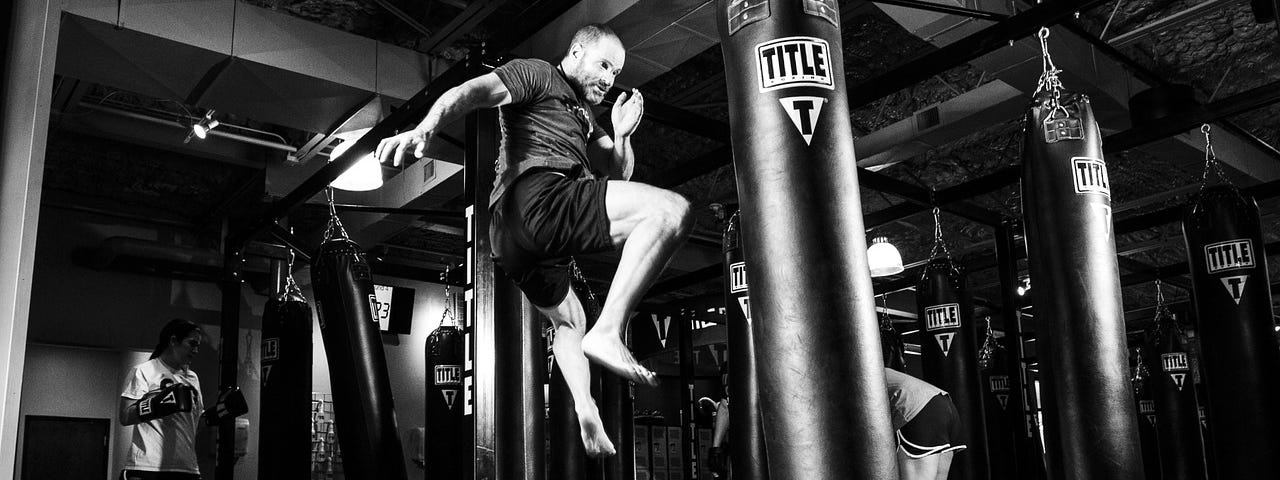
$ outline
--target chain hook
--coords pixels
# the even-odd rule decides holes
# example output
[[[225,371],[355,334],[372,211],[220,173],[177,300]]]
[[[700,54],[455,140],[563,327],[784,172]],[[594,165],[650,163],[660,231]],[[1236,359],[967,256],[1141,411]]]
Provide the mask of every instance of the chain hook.
[[[1200,131],[1204,134],[1205,142],[1205,167],[1202,176],[1201,191],[1208,186],[1208,178],[1211,170],[1217,176],[1220,181],[1228,185],[1234,186],[1221,167],[1221,162],[1217,159],[1211,136],[1212,127],[1207,123],[1202,125]]]

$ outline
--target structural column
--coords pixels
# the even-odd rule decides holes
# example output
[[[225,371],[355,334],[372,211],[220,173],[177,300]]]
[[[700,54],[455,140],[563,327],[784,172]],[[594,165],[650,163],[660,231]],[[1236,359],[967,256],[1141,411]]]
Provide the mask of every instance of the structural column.
[[[465,396],[464,413],[471,418],[474,428],[472,479],[540,480],[545,476],[542,347],[537,314],[518,289],[492,262],[489,234],[490,215],[488,206],[495,173],[493,167],[500,141],[497,109],[486,109],[469,114],[466,119],[465,186],[471,205],[467,210],[468,274],[465,296],[468,307],[466,333],[470,348],[463,374]]]
[[[26,346],[32,275],[53,79],[59,27],[61,2],[46,0],[13,0],[0,4],[0,24],[6,27],[0,35],[0,51],[4,52],[0,83],[3,93],[0,103],[0,478],[14,478],[21,389]]]

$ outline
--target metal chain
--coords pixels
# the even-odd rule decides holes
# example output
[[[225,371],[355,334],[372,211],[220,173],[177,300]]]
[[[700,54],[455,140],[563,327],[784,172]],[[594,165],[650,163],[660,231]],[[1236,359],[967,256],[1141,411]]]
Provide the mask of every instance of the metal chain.
[[[1133,375],[1131,381],[1135,389],[1135,394],[1141,382],[1148,378],[1150,374],[1143,360],[1142,347],[1138,346],[1135,350],[1136,362]]]
[[[440,325],[456,326],[457,322],[456,314],[454,310],[454,306],[455,299],[451,289],[451,285],[448,278],[450,273],[451,266],[446,264],[444,272],[440,273],[440,278],[444,285],[444,290],[445,308],[442,314]]]
[[[325,190],[326,194],[326,198],[330,214],[330,218],[325,230],[324,237],[325,241],[338,239],[343,240],[349,240],[348,236],[336,212],[336,207],[334,199],[334,190],[332,186],[328,186]]]
[[[1205,142],[1205,166],[1202,175],[1201,191],[1208,186],[1209,175],[1211,170],[1215,173],[1220,181],[1228,185],[1234,186],[1221,167],[1221,162],[1217,159],[1211,136],[1211,126],[1207,123],[1202,125],[1200,131],[1204,134]]]
[[[585,289],[587,293],[588,300],[593,303],[598,303],[594,291],[587,282],[578,265],[575,258],[570,258],[570,269],[573,280],[580,283]]]
[[[1062,105],[1060,100],[1063,87],[1058,75],[1062,70],[1058,69],[1052,59],[1048,44],[1050,30],[1046,27],[1041,27],[1038,35],[1042,52],[1042,73],[1039,79],[1035,95],[1045,92],[1051,93],[1049,104],[1050,110],[1045,120],[1046,125],[1057,119],[1070,116],[1069,112]]]
[[[936,206],[932,208],[932,212],[935,225],[934,238],[935,242],[930,253],[930,258],[937,258],[940,250],[947,258],[951,258],[951,254],[943,238],[940,216],[940,208]]]
[[[983,344],[978,353],[978,359],[980,368],[985,369],[990,368],[994,361],[997,350],[1000,346],[994,334],[991,324],[991,316],[985,316],[986,330],[986,335]]]

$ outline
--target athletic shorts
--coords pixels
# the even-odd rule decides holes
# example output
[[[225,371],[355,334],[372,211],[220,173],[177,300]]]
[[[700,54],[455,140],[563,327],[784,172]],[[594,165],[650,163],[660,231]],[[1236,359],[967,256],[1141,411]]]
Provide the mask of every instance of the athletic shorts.
[[[584,176],[575,177],[554,170],[536,170],[522,175],[493,207],[490,235],[493,260],[519,287],[534,305],[546,308],[554,307],[564,300],[571,287],[571,280],[568,268],[571,256],[611,251],[614,247],[610,234],[610,224],[605,203],[608,181]]]
[[[946,452],[966,449],[963,438],[963,432],[958,413],[950,397],[944,394],[939,394],[934,396],[914,418],[897,431],[898,448],[910,458],[921,458]]]

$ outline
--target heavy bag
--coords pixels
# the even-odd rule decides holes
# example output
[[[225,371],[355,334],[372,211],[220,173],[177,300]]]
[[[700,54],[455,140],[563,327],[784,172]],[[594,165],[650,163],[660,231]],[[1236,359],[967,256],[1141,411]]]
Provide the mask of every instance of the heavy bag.
[[[1213,422],[1211,444],[1219,479],[1254,478],[1280,478],[1280,389],[1277,373],[1280,369],[1280,346],[1276,342],[1265,245],[1256,202],[1231,186],[1216,186],[1203,189],[1192,201],[1183,220],[1183,229],[1194,286],[1193,290],[1204,386],[1207,390],[1208,416]]]
[[[751,309],[757,371],[761,415],[769,457],[769,475],[776,480],[870,478],[891,478],[896,470],[889,410],[870,272],[844,70],[840,9],[834,2],[781,0],[753,1],[717,0],[715,11],[723,53],[735,176],[744,224],[741,231],[752,293]],[[840,428],[813,428],[826,423]]]
[[[966,449],[957,452],[954,456],[949,479],[988,479],[987,437],[979,366],[977,361],[976,328],[972,316],[971,298],[967,290],[964,276],[950,257],[934,257],[924,268],[923,276],[917,286],[917,300],[923,373],[923,379],[948,392],[955,405],[960,417]]]
[[[755,349],[752,336],[749,283],[747,278],[745,256],[741,242],[739,216],[736,212],[727,222],[722,238],[722,246],[725,284],[728,360],[722,364],[722,384],[727,386],[727,394],[731,400],[729,412],[729,423],[733,440],[729,442],[729,458],[735,478],[741,480],[765,480],[769,478],[763,433],[759,413],[760,404],[756,373]]]
[[[1027,114],[1022,179],[1022,199],[1034,304],[1044,403],[1045,447],[1050,478],[1105,480],[1126,480],[1144,477],[1132,402],[1117,259],[1111,215],[1109,183],[1103,158],[1100,134],[1087,97],[1081,94],[1044,92],[1037,94]]]
[[[1023,425],[1010,422],[1009,410],[1018,408],[1017,402],[1022,401],[1010,388],[1009,358],[1008,349],[1003,347],[995,347],[992,351],[986,367],[981,369],[981,384],[987,432],[987,444],[990,463],[990,479],[995,480],[1021,480],[1016,478],[1016,457],[1011,454],[1014,450],[1014,442]],[[999,340],[1007,340],[1011,337],[1007,336]]]
[[[376,312],[376,305],[370,269],[363,252],[357,244],[344,236],[325,241],[313,257],[312,278],[319,322],[330,370],[336,425],[344,472],[350,479],[406,479],[404,455],[398,433],[388,372]]]
[[[465,361],[465,336],[454,322],[446,320],[427,336],[425,344],[425,367],[428,378],[425,388],[425,413],[424,464],[431,480],[462,480],[466,478],[466,471],[470,456],[472,429],[464,414],[464,393],[462,389],[462,372]],[[457,312],[456,307],[450,306],[451,310]],[[454,301],[451,297],[445,301]]]
[[[261,458],[272,459],[259,464],[258,479],[293,479],[308,478],[311,470],[312,317],[310,307],[290,277],[289,286],[281,295],[269,299],[264,307],[262,322],[259,452]]]
[[[905,351],[905,345],[899,332],[894,328],[891,318],[886,314],[882,313],[880,319],[880,325],[881,345],[885,367],[906,373],[905,359],[904,355]]]
[[[1155,321],[1155,330],[1149,337],[1146,364],[1155,367],[1148,382],[1156,413],[1162,476],[1163,480],[1204,480],[1206,476],[1200,433],[1199,417],[1196,407],[1196,389],[1191,367],[1190,354],[1185,346],[1182,333],[1171,313],[1159,312]]]
[[[1161,465],[1158,432],[1158,422],[1155,403],[1148,385],[1151,381],[1149,371],[1145,366],[1145,361],[1142,354],[1143,349],[1138,349],[1137,353],[1131,356],[1135,358],[1134,373],[1134,397],[1138,421],[1138,430],[1140,443],[1142,451],[1142,459],[1147,476],[1146,480],[1162,480],[1161,473]]]

